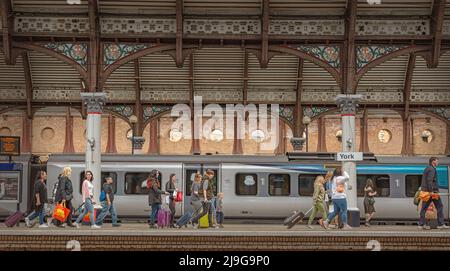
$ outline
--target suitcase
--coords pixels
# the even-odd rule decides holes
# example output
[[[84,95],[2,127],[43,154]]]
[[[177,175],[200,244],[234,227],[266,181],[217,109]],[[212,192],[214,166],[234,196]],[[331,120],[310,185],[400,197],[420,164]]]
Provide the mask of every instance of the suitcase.
[[[291,223],[294,218],[295,218],[295,214],[296,214],[300,211],[294,211],[290,214],[292,215],[290,215],[284,220],[283,225],[286,226]]]
[[[169,227],[171,223],[171,214],[170,210],[162,209],[161,208],[158,212],[157,217],[157,224],[159,228]]]
[[[311,208],[305,213],[304,213],[300,211],[295,212],[290,218],[289,221],[286,226],[287,226],[287,229],[290,229],[298,223],[303,220],[303,218],[311,212],[313,208]]]
[[[186,226],[187,228],[187,225],[194,215],[198,214],[202,208],[201,206],[200,208],[196,210],[193,212],[189,211],[178,219],[176,223],[176,226],[179,228]]]
[[[24,217],[24,214],[22,212],[18,211],[17,212],[6,218],[4,224],[8,227],[12,227],[19,223]]]
[[[208,228],[209,226],[208,214],[206,214],[200,218],[199,223],[199,227],[202,228]]]

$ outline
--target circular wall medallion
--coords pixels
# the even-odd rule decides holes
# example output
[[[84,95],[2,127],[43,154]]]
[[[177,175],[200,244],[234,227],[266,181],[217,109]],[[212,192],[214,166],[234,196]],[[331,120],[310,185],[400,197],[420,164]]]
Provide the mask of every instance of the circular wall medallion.
[[[392,134],[389,130],[385,129],[383,129],[378,132],[378,138],[381,143],[387,143],[391,140],[392,136]]]
[[[434,137],[432,131],[431,131],[427,129],[423,131],[421,135],[423,141],[427,143],[431,143]]]
[[[265,137],[265,133],[261,130],[254,130],[251,134],[251,138],[255,141],[259,143],[260,142],[264,141]]]
[[[171,131],[170,129],[169,136],[169,140],[172,142],[177,142],[181,140],[182,138],[182,132],[177,129],[172,129]]]
[[[40,134],[42,139],[45,140],[50,140],[54,138],[55,134],[55,133],[54,129],[53,129],[49,127],[46,127],[42,129]]]

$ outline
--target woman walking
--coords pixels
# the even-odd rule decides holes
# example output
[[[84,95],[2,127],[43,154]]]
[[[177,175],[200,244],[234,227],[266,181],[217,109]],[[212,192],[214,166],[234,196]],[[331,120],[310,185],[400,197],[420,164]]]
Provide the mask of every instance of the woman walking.
[[[316,177],[314,184],[313,205],[313,209],[312,213],[309,218],[307,227],[311,229],[314,228],[311,226],[313,219],[314,219],[317,212],[320,212],[322,215],[322,219],[319,220],[319,224],[322,225],[324,220],[326,220],[327,216],[324,205],[324,200],[326,195],[324,186],[325,182],[325,178],[324,177],[320,175]]]
[[[46,185],[47,173],[44,171],[38,171],[37,179],[34,186],[34,190],[32,202],[32,207],[33,211],[30,215],[25,218],[25,222],[27,227],[31,227],[32,226],[31,222],[37,217],[39,217],[39,228],[48,228],[48,225],[44,222],[45,215],[44,204],[48,203],[47,202],[47,190]]]
[[[90,213],[90,217],[89,215],[92,230],[93,229],[97,229],[101,228],[101,227],[95,224],[94,209],[94,204],[95,204],[93,191],[94,187],[92,183],[93,181],[93,175],[91,171],[86,171],[85,174],[85,179],[82,185],[82,197],[84,205],[84,209],[83,213],[79,215],[74,225],[78,228],[80,227],[79,224],[88,212]]]
[[[168,195],[168,193],[164,191],[160,190],[160,183],[158,177],[159,174],[157,170],[154,170],[150,173],[149,178],[151,185],[149,191],[149,198],[148,196],[149,203],[150,207],[151,205],[150,227],[151,228],[157,228],[156,224],[155,223],[157,219],[157,214],[158,212],[161,208],[162,201],[161,196],[161,194],[165,194]]]
[[[170,227],[174,227],[174,218],[176,211],[175,207],[176,205],[174,194],[175,191],[177,191],[175,184],[176,184],[176,174],[170,174],[169,180],[166,184],[165,189],[169,194],[169,208],[171,212],[171,223]]]
[[[343,224],[345,229],[352,229],[347,223],[347,196],[346,191],[348,188],[349,175],[345,171],[342,173],[341,169],[337,168],[334,172],[333,176],[331,189],[332,189],[333,212],[328,215],[328,217],[323,224],[323,228],[327,229],[330,221],[338,214]]]

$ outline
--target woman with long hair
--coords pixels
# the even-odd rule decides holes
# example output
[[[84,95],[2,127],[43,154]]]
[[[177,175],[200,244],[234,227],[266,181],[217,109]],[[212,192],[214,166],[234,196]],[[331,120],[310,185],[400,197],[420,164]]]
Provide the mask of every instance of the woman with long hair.
[[[174,173],[170,174],[169,180],[166,184],[165,189],[169,194],[169,208],[171,212],[171,226],[169,227],[174,227],[174,218],[176,211],[175,206],[176,204],[174,196],[174,192],[177,191],[175,184],[176,184],[176,174],[172,174]]]
[[[70,179],[72,171],[70,167],[64,167],[62,172],[58,178],[58,187],[57,192],[55,197],[55,201],[59,203],[65,204],[66,208],[70,210],[69,214],[66,220],[67,225],[71,227],[75,227],[72,222],[73,205],[71,201],[73,198],[73,187],[72,183]],[[61,225],[59,221],[55,220],[56,225],[59,226],[64,227],[64,224]]]
[[[370,179],[367,179],[366,185],[364,188],[364,200],[365,220],[365,226],[369,227],[370,225],[370,221],[373,217],[375,214],[375,209],[374,207],[375,201],[374,197],[377,193],[374,187],[373,181],[369,178]]]
[[[347,223],[347,196],[346,191],[348,187],[349,176],[347,172],[342,172],[340,168],[338,168],[334,171],[331,188],[332,190],[333,212],[328,215],[328,217],[323,224],[323,227],[327,229],[330,221],[332,221],[338,213],[343,224],[345,229],[352,229]]]
[[[94,180],[93,175],[91,171],[85,171],[85,180],[83,181],[82,188],[82,198],[84,205],[84,209],[83,213],[79,215],[74,225],[78,228],[80,227],[79,224],[88,212],[90,213],[89,218],[90,218],[91,228],[93,229],[97,229],[101,228],[101,227],[95,224],[94,209],[94,203],[95,205],[93,190],[94,192],[94,188],[93,181]]]
[[[202,191],[201,187],[202,175],[198,173],[196,173],[194,177],[194,180],[191,186],[191,194],[190,203],[195,211],[199,209],[202,205],[201,200],[200,201]]]
[[[324,186],[325,180],[324,176],[318,175],[320,176],[317,176],[314,183],[313,204],[313,210],[309,218],[307,227],[311,229],[312,229],[312,225],[311,227],[312,222],[315,217],[316,213],[319,212],[322,214],[322,219],[319,220],[319,224],[322,225],[324,220],[326,220],[327,216],[324,205],[324,199],[326,195]]]

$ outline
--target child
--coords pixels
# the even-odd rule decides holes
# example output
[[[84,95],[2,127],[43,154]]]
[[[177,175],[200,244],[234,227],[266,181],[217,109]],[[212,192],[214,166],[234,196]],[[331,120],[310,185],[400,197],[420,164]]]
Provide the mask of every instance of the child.
[[[218,195],[216,205],[216,211],[217,223],[218,223],[220,228],[223,228],[223,220],[224,216],[223,211],[223,199],[224,195],[223,192],[219,192]]]

